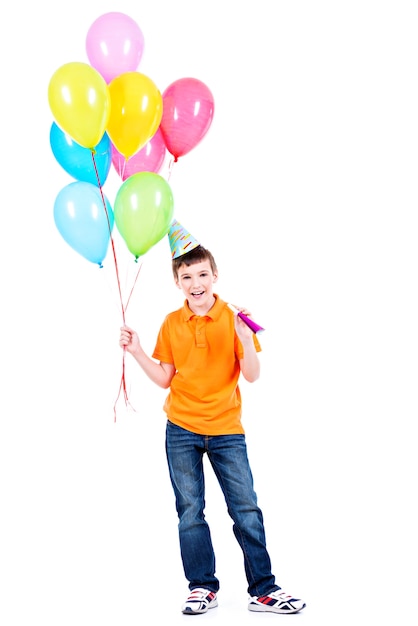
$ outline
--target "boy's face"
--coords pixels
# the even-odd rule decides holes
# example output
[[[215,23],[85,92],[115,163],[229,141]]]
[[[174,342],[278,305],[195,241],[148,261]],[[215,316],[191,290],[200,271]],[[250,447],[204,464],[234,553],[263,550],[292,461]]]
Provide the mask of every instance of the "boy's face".
[[[182,291],[189,303],[189,306],[194,310],[204,309],[208,310],[214,304],[213,288],[213,284],[217,281],[218,277],[217,273],[213,273],[211,267],[209,260],[205,260],[188,266],[185,263],[179,266],[176,284]]]

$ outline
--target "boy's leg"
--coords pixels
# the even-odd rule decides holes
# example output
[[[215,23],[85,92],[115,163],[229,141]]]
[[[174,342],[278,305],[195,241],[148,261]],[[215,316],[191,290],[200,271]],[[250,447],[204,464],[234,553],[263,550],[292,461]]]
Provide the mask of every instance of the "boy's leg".
[[[179,537],[181,554],[185,575],[189,583],[189,589],[204,588],[214,592],[219,591],[219,582],[215,575],[215,557],[209,527],[204,516],[205,497],[204,487],[203,460],[205,437],[190,432],[168,422],[166,432],[166,452],[170,477],[176,500],[176,507],[179,519]]]
[[[271,562],[266,546],[266,539],[262,513],[257,504],[257,498],[253,485],[253,477],[248,461],[246,444],[244,435],[227,435],[209,438],[208,456],[223,492],[227,505],[229,514],[234,521],[233,530],[236,538],[243,552],[245,571],[248,583],[248,593],[252,596],[260,596],[279,589],[271,570]]]

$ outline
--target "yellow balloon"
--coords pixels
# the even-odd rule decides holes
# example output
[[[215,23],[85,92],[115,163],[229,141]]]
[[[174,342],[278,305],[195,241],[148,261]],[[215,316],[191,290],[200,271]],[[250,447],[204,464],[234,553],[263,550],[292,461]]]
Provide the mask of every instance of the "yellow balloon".
[[[132,71],[120,74],[111,81],[108,85],[111,103],[111,111],[106,131],[115,147],[127,160],[144,147],[157,131],[161,121],[163,109],[162,95],[152,80],[148,77],[141,73]]]
[[[107,83],[98,71],[86,63],[72,62],[61,66],[53,75],[48,86],[48,97],[50,108],[58,125],[65,132],[76,142],[83,147],[93,150],[103,137],[109,119],[111,102]]]

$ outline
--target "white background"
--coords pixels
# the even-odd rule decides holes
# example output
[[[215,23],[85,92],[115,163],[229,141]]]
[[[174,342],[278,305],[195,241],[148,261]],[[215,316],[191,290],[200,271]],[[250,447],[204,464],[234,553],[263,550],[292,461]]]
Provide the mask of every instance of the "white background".
[[[214,253],[221,271],[217,291],[225,299],[247,307],[263,327],[262,377],[255,385],[242,384],[248,447],[277,583],[307,602],[307,609],[294,618],[308,624],[416,624],[416,556],[417,281],[418,53],[416,3],[405,1],[244,1],[150,0],[146,2],[23,2],[2,9],[0,46],[2,62],[1,133],[2,148],[1,315],[2,402],[0,444],[0,555],[1,623],[5,626],[39,623],[45,626],[117,626],[184,622],[180,606],[187,592],[180,561],[175,510],[164,457],[164,391],[157,388],[127,359],[125,377],[133,410],[126,408],[121,394],[114,410],[121,380],[122,357],[118,342],[121,314],[112,255],[108,254],[102,271],[72,250],[62,239],[53,222],[53,204],[60,189],[73,181],[54,159],[48,139],[53,118],[46,98],[50,77],[64,62],[87,61],[84,39],[93,20],[110,11],[123,11],[138,22],[146,43],[139,68],[162,90],[179,77],[197,77],[211,89],[216,103],[213,124],[203,141],[174,165],[170,178],[177,220]],[[219,489],[208,471],[207,518],[211,524],[221,587],[219,608],[201,617],[218,623],[291,619],[249,613],[242,560]],[[126,315],[150,352],[164,314],[182,304],[182,295],[172,282],[168,241],[163,239],[145,255]],[[138,267],[116,232],[114,238],[125,296]],[[112,204],[121,182],[113,169],[103,189]]]

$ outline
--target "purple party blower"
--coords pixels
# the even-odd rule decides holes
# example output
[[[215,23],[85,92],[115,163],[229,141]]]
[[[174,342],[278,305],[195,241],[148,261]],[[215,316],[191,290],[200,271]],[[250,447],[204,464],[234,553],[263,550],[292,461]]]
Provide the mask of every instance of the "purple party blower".
[[[255,334],[263,332],[265,329],[259,325],[247,316],[230,304],[228,304],[229,308],[243,320],[247,325]]]

